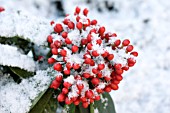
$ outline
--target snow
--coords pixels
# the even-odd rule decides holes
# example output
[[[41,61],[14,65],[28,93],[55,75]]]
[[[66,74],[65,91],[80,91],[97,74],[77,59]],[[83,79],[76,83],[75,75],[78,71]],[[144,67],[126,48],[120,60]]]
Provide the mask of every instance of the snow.
[[[8,45],[4,45],[0,44],[0,65],[7,66],[18,67],[25,70],[33,72],[35,71],[35,64],[34,60],[30,57],[26,55],[20,53],[18,49],[15,47],[10,46]]]
[[[49,75],[47,71],[40,70],[36,72],[36,75],[27,79],[23,79],[21,83],[19,84],[15,83],[10,75],[0,75],[0,94],[1,98],[0,103],[0,113],[25,113],[29,111],[32,104],[32,101],[37,97],[40,92],[44,91],[48,88],[51,81],[52,76]],[[50,69],[47,70],[50,71]]]
[[[38,18],[35,16],[30,15],[32,14],[27,14],[24,12],[19,10],[15,10],[9,11],[8,10],[1,13],[0,14],[0,36],[3,37],[11,37],[18,36],[27,40],[31,40],[29,41],[33,42],[38,45],[44,45],[47,39],[47,36],[51,33],[52,29],[52,27],[50,25],[50,21],[40,17]]]

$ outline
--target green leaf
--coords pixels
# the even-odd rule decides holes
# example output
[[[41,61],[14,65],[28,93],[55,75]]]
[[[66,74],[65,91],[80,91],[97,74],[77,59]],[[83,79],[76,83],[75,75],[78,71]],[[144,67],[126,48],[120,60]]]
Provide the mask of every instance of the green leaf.
[[[90,113],[90,110],[88,108],[84,108],[82,105],[82,104],[81,102],[78,106],[79,112],[76,113]]]
[[[9,67],[13,73],[14,73],[20,77],[23,78],[29,77],[34,75],[34,73],[33,72],[29,72],[23,69],[21,69],[17,67]]]
[[[90,104],[90,113],[94,113],[94,108],[93,104]]]
[[[40,113],[44,112],[45,108],[47,109],[45,110],[49,110],[45,107],[47,107],[47,105],[49,102],[51,98],[53,93],[53,89],[51,89],[49,88],[37,103],[38,104],[34,104],[36,105],[31,109],[29,113]]]
[[[69,113],[75,113],[75,109],[76,107],[73,103],[69,105]]]
[[[98,109],[99,113],[116,113],[113,101],[110,95],[110,94],[105,92],[105,93],[102,94],[103,98],[107,98],[108,99],[106,108],[104,108],[105,104],[104,106],[105,103],[101,103],[103,102],[101,100],[97,101],[94,102],[94,107]]]

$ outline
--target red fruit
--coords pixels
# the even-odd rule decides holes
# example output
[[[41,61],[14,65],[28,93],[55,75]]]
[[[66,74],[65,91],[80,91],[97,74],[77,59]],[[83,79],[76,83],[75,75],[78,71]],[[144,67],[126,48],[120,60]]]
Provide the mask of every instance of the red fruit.
[[[48,63],[51,64],[55,63],[57,61],[53,58],[48,58]]]
[[[68,26],[70,29],[74,29],[75,26],[73,22],[70,21],[68,24]]]
[[[95,96],[95,100],[97,101],[100,100],[100,96],[98,95],[99,96]]]
[[[67,69],[71,69],[72,67],[71,63],[68,62],[66,65]]]
[[[72,47],[72,51],[73,53],[77,52],[79,48],[77,47],[79,46],[73,45]]]
[[[68,44],[72,44],[72,42],[68,37],[66,38],[65,39],[65,43]]]
[[[87,36],[87,41],[90,42],[91,42],[92,38],[92,36],[93,35],[89,34]]]
[[[123,74],[123,69],[117,69],[116,72],[116,74],[120,75]]]
[[[86,97],[82,97],[79,99],[83,102],[86,102],[87,98],[86,100]]]
[[[73,65],[73,69],[76,70],[80,68],[80,65],[75,63]]]
[[[99,70],[103,70],[105,68],[105,64],[98,64],[98,68]]]
[[[58,49],[56,48],[52,48],[52,53],[53,55],[57,55],[58,53]]]
[[[103,90],[101,89],[97,89],[95,90],[99,93],[103,93]]]
[[[91,23],[91,25],[96,25],[97,24],[97,20],[92,20]]]
[[[79,14],[81,10],[79,7],[76,7],[75,12],[77,14]]]
[[[64,71],[65,76],[66,75],[70,75],[70,71],[71,70],[67,69],[65,70]]]
[[[58,33],[62,32],[63,30],[63,28],[61,24],[56,24],[54,28],[54,31]]]
[[[74,100],[74,105],[79,105],[80,101],[78,98],[75,102]]]
[[[119,84],[121,82],[117,80],[114,80],[110,83],[115,84]],[[112,89],[112,86],[111,87]]]
[[[129,68],[130,67],[135,66],[133,65],[137,62],[132,58],[129,58],[127,59],[128,63]]]
[[[87,49],[90,50],[92,50],[92,46],[94,46],[90,43],[87,44]]]
[[[98,85],[100,81],[98,78],[93,78],[91,81],[92,84],[94,85]]]
[[[95,41],[97,42],[96,43],[100,45],[101,45],[102,41],[103,40],[99,39]]]
[[[131,42],[127,39],[125,39],[122,43],[123,46],[128,46],[130,43]]]
[[[90,64],[92,60],[91,58],[86,58],[84,63],[86,64]]]
[[[93,52],[92,50],[92,55],[95,57],[99,56],[99,55],[95,49]]]
[[[121,81],[123,78],[121,75],[116,75],[116,80]]]
[[[93,68],[92,71],[95,75],[96,74],[98,73],[98,70],[95,68]]]
[[[85,78],[89,78],[91,75],[88,73],[83,73],[83,77]]]
[[[90,90],[89,90],[85,92],[86,97],[90,99],[91,98],[93,97],[93,92]]]
[[[95,66],[95,64],[94,60],[91,60],[90,66]]]
[[[79,21],[76,25],[77,29],[81,30],[83,28],[83,24],[80,22]]]
[[[133,50],[133,46],[132,45],[128,45],[126,49],[127,52],[131,52]]]
[[[51,86],[50,84],[50,88],[56,89],[59,88],[60,84],[60,82],[58,82],[54,80],[53,79]]]
[[[100,27],[98,32],[100,35],[104,34],[105,30],[105,27]]]
[[[88,13],[88,9],[86,7],[83,11],[83,13],[86,17]]]
[[[121,41],[119,39],[114,42],[114,46],[118,47],[120,45]]]
[[[51,48],[55,48],[56,47],[53,42],[52,44],[51,42],[50,47]]]
[[[0,6],[0,12],[2,12],[6,10],[4,8]]]
[[[114,33],[113,32],[112,37],[117,37],[117,35],[118,34]]]
[[[89,104],[87,103],[89,102],[83,102],[82,105],[84,108],[87,108]]]
[[[60,93],[57,98],[58,101],[61,102],[65,101],[66,96],[64,94]]]
[[[121,69],[122,65],[119,63],[117,64],[115,64],[114,67],[116,69]]]
[[[77,16],[76,19],[77,22],[79,22],[80,18],[80,16]]]
[[[68,19],[64,19],[63,23],[66,25],[68,25],[68,24],[70,20]]]
[[[90,103],[93,103],[94,101],[91,97],[90,99]]]
[[[136,57],[138,56],[138,52],[131,52],[130,54]]]
[[[82,84],[77,84],[77,88],[81,91],[84,87],[84,85]]]
[[[89,33],[91,34],[94,33],[96,34],[97,32],[95,28],[91,29]]]
[[[55,65],[54,63],[54,70],[58,71],[62,71],[62,65],[60,63],[56,63]]]
[[[66,57],[67,53],[67,51],[63,49],[60,51],[61,56]]]
[[[87,39],[82,39],[81,42],[82,45],[86,45],[87,43]]]
[[[50,25],[52,25],[56,22],[52,21],[51,20]]]
[[[126,71],[130,69],[129,68],[128,66],[125,66],[121,68]]]
[[[53,43],[53,38],[50,34],[47,38],[48,43]]]
[[[68,88],[72,85],[70,83],[66,82],[64,82],[63,85],[65,88],[70,89]]]
[[[61,75],[57,75],[55,79],[56,81],[61,82],[63,80],[63,76]]]
[[[115,57],[114,56],[113,54],[109,54],[107,57],[108,60],[111,60]]]
[[[66,96],[65,103],[65,104],[70,105],[72,103],[71,99],[70,99],[67,97]]]
[[[101,72],[99,72],[98,74],[97,72],[97,77],[99,78],[103,78],[101,77],[103,76]]]
[[[106,51],[102,54],[103,58],[104,58],[108,56],[110,54]]]
[[[110,86],[106,86],[104,89],[105,92],[111,92],[111,87]]]
[[[62,44],[61,43],[60,41],[56,40],[54,43],[54,44],[56,48],[60,48]]]
[[[67,37],[68,33],[66,32],[62,32],[62,37],[65,38]]]
[[[63,88],[62,91],[63,94],[67,94],[69,90],[67,88]]]
[[[104,78],[106,81],[110,81],[111,79],[111,77],[105,76]]]
[[[110,87],[114,90],[118,90],[118,88],[119,88],[117,84],[110,84]]]

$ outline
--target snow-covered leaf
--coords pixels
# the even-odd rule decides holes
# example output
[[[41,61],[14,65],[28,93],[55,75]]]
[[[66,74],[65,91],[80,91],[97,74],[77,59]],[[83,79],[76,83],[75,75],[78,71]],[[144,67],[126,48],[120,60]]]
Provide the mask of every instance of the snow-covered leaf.
[[[94,103],[94,107],[97,108],[99,113],[116,113],[113,101],[110,95],[110,94],[105,92],[105,93],[102,94],[102,99],[98,101],[95,101]],[[103,103],[103,99],[108,100],[104,102]]]

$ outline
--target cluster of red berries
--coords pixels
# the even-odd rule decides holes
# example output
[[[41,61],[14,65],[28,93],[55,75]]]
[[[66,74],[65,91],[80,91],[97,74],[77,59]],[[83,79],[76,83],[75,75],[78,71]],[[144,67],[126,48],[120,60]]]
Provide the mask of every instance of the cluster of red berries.
[[[6,10],[4,8],[0,6],[0,12],[2,12]]]
[[[96,100],[100,100],[100,95],[104,92],[109,92],[112,90],[118,90],[118,85],[123,78],[122,75],[124,71],[126,71],[136,63],[135,57],[139,54],[133,50],[133,45],[130,45],[130,40],[126,39],[122,41],[116,37],[118,36],[114,33],[106,32],[105,27],[97,24],[97,20],[90,20],[87,16],[89,11],[85,8],[82,12],[79,7],[76,7],[75,12],[73,16],[69,15],[66,16],[62,23],[56,23],[52,20],[51,24],[54,28],[54,32],[50,34],[47,38],[47,40],[50,46],[52,54],[52,57],[48,59],[48,64],[54,64],[53,67],[57,72],[56,78],[53,81],[50,87],[56,89],[60,88],[61,93],[58,95],[57,100],[60,102],[65,102],[65,104],[69,104],[73,103],[77,106],[81,101],[84,108],[87,108],[89,104],[94,102]]]

